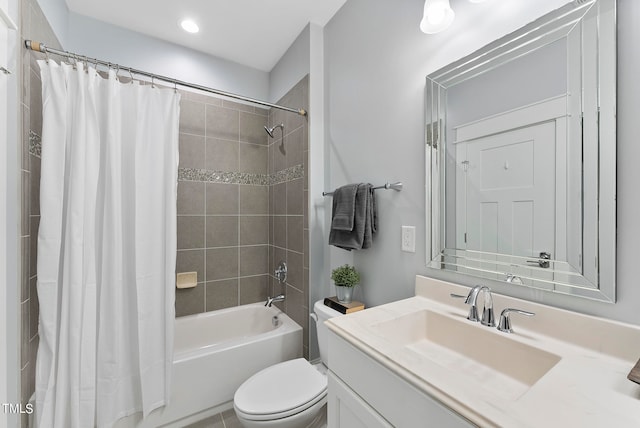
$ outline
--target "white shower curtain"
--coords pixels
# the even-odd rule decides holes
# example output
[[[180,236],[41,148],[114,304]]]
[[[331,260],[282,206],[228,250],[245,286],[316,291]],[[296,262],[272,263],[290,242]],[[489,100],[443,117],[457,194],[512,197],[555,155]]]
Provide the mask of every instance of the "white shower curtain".
[[[76,70],[71,65],[40,61],[43,90],[43,121],[41,179],[41,219],[38,238],[38,295],[40,308],[39,331],[40,338],[36,368],[36,418],[38,427],[73,428],[110,427],[120,418],[138,412],[148,413],[169,402],[173,341],[178,145],[179,94],[172,90],[118,82],[112,69],[107,80],[90,67],[87,73],[79,63]]]

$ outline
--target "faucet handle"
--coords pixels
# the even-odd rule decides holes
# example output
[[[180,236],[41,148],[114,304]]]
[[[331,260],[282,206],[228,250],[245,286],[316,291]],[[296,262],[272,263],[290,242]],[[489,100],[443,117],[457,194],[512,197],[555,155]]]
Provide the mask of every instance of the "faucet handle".
[[[508,333],[513,333],[511,326],[510,316],[509,318],[510,313],[517,313],[521,315],[529,316],[533,316],[536,314],[531,312],[513,308],[505,308],[501,313],[499,324],[497,328],[500,331]]]
[[[280,284],[283,284],[287,279],[288,270],[287,263],[281,260],[277,268],[275,269],[274,274],[275,278],[277,279]]]
[[[477,295],[481,287],[480,286],[476,286],[472,288],[467,296],[464,296],[452,293],[449,295],[453,298],[460,298],[465,299],[464,303],[470,305],[469,313],[467,319],[471,321],[476,322],[480,321],[478,314],[477,307],[476,303]]]

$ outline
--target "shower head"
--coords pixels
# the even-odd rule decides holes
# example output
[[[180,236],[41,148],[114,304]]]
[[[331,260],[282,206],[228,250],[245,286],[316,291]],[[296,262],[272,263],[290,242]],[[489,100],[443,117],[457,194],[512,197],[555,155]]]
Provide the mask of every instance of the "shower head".
[[[274,134],[273,133],[275,129],[280,128],[284,133],[284,124],[282,123],[280,124],[269,128],[266,126],[264,126],[264,128],[268,135],[272,138],[274,138]]]

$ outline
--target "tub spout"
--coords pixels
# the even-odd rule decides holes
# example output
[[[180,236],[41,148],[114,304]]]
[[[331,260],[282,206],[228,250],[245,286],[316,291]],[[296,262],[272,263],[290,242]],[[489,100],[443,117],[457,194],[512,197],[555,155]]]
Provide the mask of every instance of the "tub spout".
[[[268,297],[266,302],[265,305],[266,306],[271,307],[274,302],[280,302],[285,300],[285,296],[284,294],[280,294],[280,295],[273,297]]]

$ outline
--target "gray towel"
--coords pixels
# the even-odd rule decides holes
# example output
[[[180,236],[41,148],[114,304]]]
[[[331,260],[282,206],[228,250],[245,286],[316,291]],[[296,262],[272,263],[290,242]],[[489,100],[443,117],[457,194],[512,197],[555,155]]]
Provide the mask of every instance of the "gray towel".
[[[336,189],[333,194],[333,203],[331,228],[336,230],[347,231],[352,231],[354,227],[354,219],[356,194],[358,189],[359,184],[349,184]]]
[[[332,220],[332,227],[330,231],[329,244],[347,250],[356,250],[369,248],[372,244],[373,236],[377,231],[377,207],[375,199],[375,193],[371,184],[359,184],[356,191],[353,221],[354,226],[352,230],[342,230],[334,228]],[[337,203],[334,201],[333,205],[332,218],[336,213]]]
[[[377,231],[377,207],[375,197],[375,192],[371,184],[367,184],[362,186],[365,187],[367,195],[366,206],[366,214],[365,223],[364,238],[362,248],[364,249],[369,248],[372,244],[373,240],[373,236]]]

